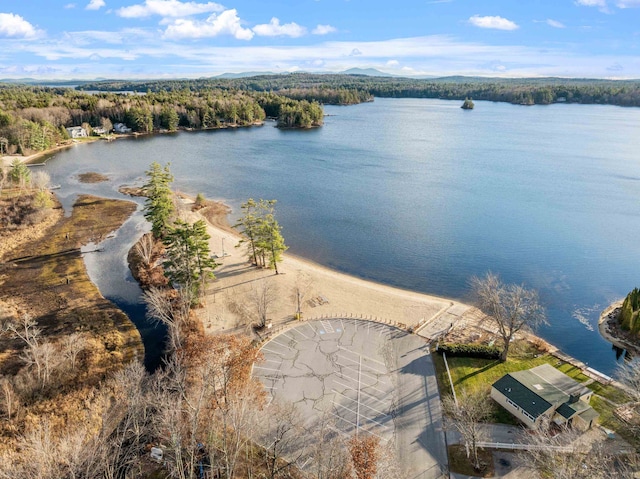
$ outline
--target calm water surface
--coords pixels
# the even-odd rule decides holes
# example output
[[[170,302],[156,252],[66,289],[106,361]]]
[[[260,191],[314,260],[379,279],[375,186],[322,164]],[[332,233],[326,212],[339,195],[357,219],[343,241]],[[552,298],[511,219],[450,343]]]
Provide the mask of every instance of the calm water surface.
[[[77,146],[54,156],[47,166],[68,205],[78,191],[117,196],[116,186],[141,180],[151,161],[170,162],[178,190],[226,200],[236,211],[246,198],[278,198],[279,217],[290,251],[338,270],[396,286],[463,300],[468,299],[468,279],[492,270],[506,280],[539,289],[552,323],[540,331],[541,335],[570,354],[609,374],[613,369],[617,356],[596,330],[600,310],[638,285],[640,222],[640,110],[605,106],[561,105],[527,107],[477,101],[475,111],[461,111],[459,102],[419,99],[378,99],[373,103],[347,107],[326,107],[326,126],[312,131],[279,131],[271,123],[259,128],[173,134]],[[94,266],[92,275],[105,295],[121,304],[136,302],[138,293],[122,265],[124,248],[147,227],[135,217],[113,243],[123,245],[109,264]],[[81,185],[75,175],[89,170],[108,174],[112,180],[109,184]]]

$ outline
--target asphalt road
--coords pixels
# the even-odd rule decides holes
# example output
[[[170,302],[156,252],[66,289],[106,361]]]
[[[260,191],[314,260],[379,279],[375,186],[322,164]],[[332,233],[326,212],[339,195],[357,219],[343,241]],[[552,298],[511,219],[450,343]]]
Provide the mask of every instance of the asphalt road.
[[[254,365],[254,375],[260,378],[272,399],[290,401],[296,405],[310,424],[327,413],[331,416],[336,429],[341,433],[350,436],[359,431],[366,431],[379,437],[382,444],[394,444],[405,479],[428,479],[441,477],[447,466],[447,459],[440,401],[433,362],[423,339],[387,325],[368,321],[349,319],[329,319],[306,322],[273,338],[262,347],[264,362]]]

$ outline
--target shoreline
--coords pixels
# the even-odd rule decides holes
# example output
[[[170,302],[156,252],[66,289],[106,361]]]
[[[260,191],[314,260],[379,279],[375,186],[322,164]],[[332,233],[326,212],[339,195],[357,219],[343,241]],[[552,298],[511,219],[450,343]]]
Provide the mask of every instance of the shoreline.
[[[625,338],[622,338],[614,332],[618,327],[618,322],[619,310],[622,306],[623,300],[621,299],[610,304],[600,315],[598,323],[598,330],[603,338],[618,348],[623,349],[635,355],[640,355],[640,344],[636,344],[631,342]]]

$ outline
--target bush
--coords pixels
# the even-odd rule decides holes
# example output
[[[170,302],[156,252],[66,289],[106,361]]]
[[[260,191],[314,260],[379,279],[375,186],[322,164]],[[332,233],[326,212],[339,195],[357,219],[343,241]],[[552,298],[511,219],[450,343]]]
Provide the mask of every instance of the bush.
[[[437,351],[438,353],[442,354],[443,352],[450,356],[458,356],[479,358],[488,359],[499,359],[501,351],[498,347],[481,344],[461,344],[446,343],[439,345]]]

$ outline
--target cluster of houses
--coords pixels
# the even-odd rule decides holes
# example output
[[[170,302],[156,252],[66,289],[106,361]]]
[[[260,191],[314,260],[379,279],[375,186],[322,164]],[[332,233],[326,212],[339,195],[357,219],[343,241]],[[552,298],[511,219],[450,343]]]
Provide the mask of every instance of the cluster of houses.
[[[71,139],[84,138],[89,137],[89,135],[86,129],[80,126],[66,128],[66,129]],[[128,127],[122,123],[117,123],[113,125],[113,132],[119,134],[127,134],[132,132],[132,129]],[[105,128],[99,127],[91,127],[92,133],[99,136],[104,135],[111,133],[111,131],[107,131]]]

